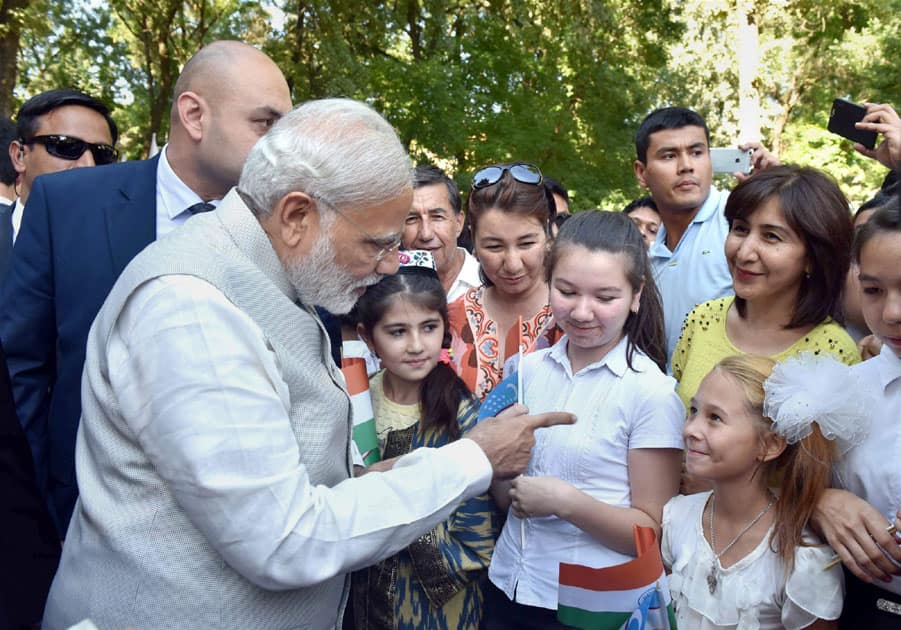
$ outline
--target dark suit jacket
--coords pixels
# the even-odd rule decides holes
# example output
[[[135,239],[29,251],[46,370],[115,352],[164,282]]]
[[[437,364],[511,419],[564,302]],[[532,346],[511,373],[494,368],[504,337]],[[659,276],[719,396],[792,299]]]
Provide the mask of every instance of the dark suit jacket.
[[[0,292],[0,336],[6,352],[17,412],[32,450],[39,487],[46,498],[61,538],[65,535],[77,496],[74,456],[77,429],[81,413],[80,390],[88,330],[109,292],[127,263],[156,237],[156,177],[157,159],[66,171],[36,178],[28,200],[7,276]]]
[[[15,205],[14,203],[10,205],[0,204],[0,281],[1,283],[6,274],[13,244],[12,239],[12,232],[11,215]]]
[[[0,630],[30,628],[41,619],[45,601],[59,561],[61,549],[58,536],[36,484],[31,454],[24,434],[15,413],[3,349],[0,345],[0,568]]]

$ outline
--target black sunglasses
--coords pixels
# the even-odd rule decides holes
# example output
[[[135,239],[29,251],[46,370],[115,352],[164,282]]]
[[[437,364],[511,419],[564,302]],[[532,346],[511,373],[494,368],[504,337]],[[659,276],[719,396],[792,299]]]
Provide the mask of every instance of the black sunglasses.
[[[511,164],[500,164],[488,166],[477,171],[474,175],[472,181],[472,189],[477,190],[495,184],[502,179],[505,172],[509,172],[513,179],[521,183],[535,185],[540,185],[544,179],[538,167],[533,164],[525,162],[516,162]]]
[[[25,145],[35,143],[42,144],[50,155],[67,160],[78,160],[86,150],[90,150],[96,165],[102,165],[114,163],[118,158],[118,152],[116,148],[108,144],[100,143],[89,143],[79,138],[65,135],[39,135],[27,140],[20,141]]]

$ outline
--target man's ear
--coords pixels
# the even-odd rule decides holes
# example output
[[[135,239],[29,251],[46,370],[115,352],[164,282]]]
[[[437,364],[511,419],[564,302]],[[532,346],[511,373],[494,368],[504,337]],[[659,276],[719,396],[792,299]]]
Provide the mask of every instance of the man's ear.
[[[8,147],[8,153],[13,166],[17,173],[22,174],[25,172],[26,168],[24,161],[24,145],[18,140],[13,140]]]
[[[196,142],[200,142],[204,129],[205,118],[209,116],[209,107],[203,97],[194,92],[187,91],[182,93],[177,97],[176,108],[179,121],[182,128],[184,128],[189,137]]]
[[[455,220],[457,221],[456,232],[456,239],[460,239],[459,238],[465,226],[465,214],[462,210],[458,213],[455,213]]]
[[[634,171],[639,184],[643,188],[648,188],[645,180],[645,175],[646,165],[639,160],[635,160],[633,164]]]
[[[278,238],[282,247],[295,252],[303,254],[307,253],[311,247],[315,238],[326,237],[320,234],[320,229],[322,218],[315,202],[308,194],[299,191],[286,194],[276,204],[267,220],[270,236]]]

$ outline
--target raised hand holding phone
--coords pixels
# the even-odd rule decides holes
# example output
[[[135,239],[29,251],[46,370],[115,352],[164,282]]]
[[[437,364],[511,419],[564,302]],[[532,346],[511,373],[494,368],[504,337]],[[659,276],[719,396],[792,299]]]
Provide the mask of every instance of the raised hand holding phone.
[[[875,149],[856,142],[853,147],[861,154],[876,160],[888,168],[896,170],[901,169],[901,118],[895,110],[888,104],[879,104],[865,103],[865,115],[854,126],[859,130],[881,134],[884,139]]]

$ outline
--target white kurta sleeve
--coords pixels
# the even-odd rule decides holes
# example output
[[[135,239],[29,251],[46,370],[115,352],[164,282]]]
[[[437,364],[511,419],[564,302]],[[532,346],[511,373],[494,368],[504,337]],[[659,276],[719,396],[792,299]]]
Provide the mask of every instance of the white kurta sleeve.
[[[184,276],[169,276],[146,283],[133,294],[113,330],[107,349],[111,386],[128,428],[191,521],[231,566],[254,584],[271,590],[305,587],[392,555],[448,517],[461,501],[487,491],[492,475],[490,463],[477,444],[465,438],[439,449],[421,449],[400,460],[392,471],[349,479],[333,487],[313,486],[300,459],[300,448],[290,425],[288,388],[280,377],[277,362],[258,326],[216,289],[200,279]]]

